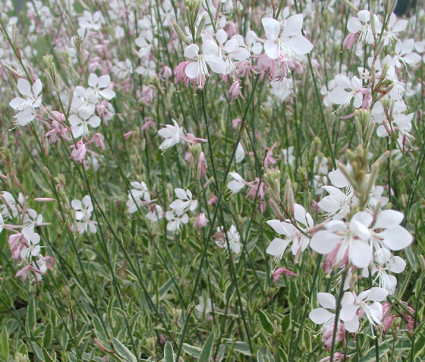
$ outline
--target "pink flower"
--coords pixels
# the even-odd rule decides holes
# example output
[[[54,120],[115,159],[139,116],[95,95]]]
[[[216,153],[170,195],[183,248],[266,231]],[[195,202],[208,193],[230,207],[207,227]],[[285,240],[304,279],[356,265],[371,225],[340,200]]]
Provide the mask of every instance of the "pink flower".
[[[272,273],[274,282],[277,283],[279,279],[281,274],[284,274],[290,276],[298,277],[298,274],[296,274],[286,268],[282,267],[280,268],[279,268],[275,271]]]
[[[229,95],[233,98],[231,99],[235,100],[239,97],[241,97],[243,100],[244,98],[241,91],[241,87],[239,81],[235,81],[231,86],[229,89]]]
[[[87,147],[86,146],[81,139],[76,144],[71,146],[72,149],[73,147],[73,150],[70,157],[71,158],[76,161],[82,163],[84,160],[88,151]]]

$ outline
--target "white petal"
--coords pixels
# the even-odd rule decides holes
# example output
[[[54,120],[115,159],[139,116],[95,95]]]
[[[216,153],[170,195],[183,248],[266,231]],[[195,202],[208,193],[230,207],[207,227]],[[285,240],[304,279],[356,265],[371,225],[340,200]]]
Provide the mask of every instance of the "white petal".
[[[262,20],[262,24],[264,28],[267,39],[272,41],[276,40],[279,35],[280,31],[280,23],[276,20],[272,18],[263,18]]]
[[[341,240],[339,236],[335,235],[335,234],[325,230],[323,230],[316,233],[312,238],[310,242],[310,247],[315,251],[319,253],[324,255],[328,254],[334,250],[340,240]]]
[[[268,254],[277,257],[280,259],[285,251],[287,247],[290,242],[290,239],[285,239],[275,238],[269,245],[265,252]]]
[[[273,41],[268,39],[264,45],[264,49],[267,56],[271,59],[277,59],[279,56],[279,48],[277,44]]]
[[[187,200],[187,195],[185,190],[181,188],[177,188],[174,190],[176,195],[179,199],[186,200]]]
[[[368,242],[364,242],[360,240],[353,240],[350,249],[350,257],[354,265],[359,268],[363,268],[367,267],[372,259],[373,253],[372,247],[370,246]]]
[[[198,69],[198,63],[196,62],[191,62],[186,66],[185,71],[185,73],[189,79],[193,79],[197,78],[199,72]]]
[[[89,86],[94,88],[98,86],[98,78],[96,74],[92,73],[89,76],[88,80],[88,84]]]
[[[334,318],[334,314],[323,308],[319,308],[312,310],[309,314],[310,319],[315,323],[318,324],[322,324],[328,321],[333,318]]]
[[[381,228],[391,228],[401,223],[405,215],[401,212],[393,210],[383,210],[378,214],[377,219],[374,225],[374,229]]]
[[[42,89],[42,83],[40,79],[37,79],[35,83],[34,83],[32,87],[34,95],[37,96],[41,93]]]
[[[218,56],[213,56],[209,55],[211,56],[205,56],[205,59],[208,64],[213,72],[219,74],[225,74],[226,70],[226,64],[223,59]]]
[[[284,25],[283,36],[284,38],[294,36],[301,34],[301,30],[303,22],[303,15],[301,14],[297,14],[287,19]]]
[[[227,34],[225,30],[221,29],[219,29],[216,34],[216,38],[219,44],[221,45],[225,43],[227,39]]]
[[[391,272],[398,273],[399,273],[403,272],[406,266],[406,262],[401,257],[397,256],[395,256],[392,260],[388,268]]]
[[[404,228],[400,226],[396,226],[396,227],[384,230],[384,231],[378,234],[378,236],[382,237],[385,245],[391,250],[397,251],[403,249],[407,247],[412,243],[413,239],[412,235]]]
[[[107,73],[107,75],[102,75],[98,80],[98,88],[102,89],[108,87],[110,84],[110,77]]]
[[[318,292],[318,300],[320,304],[323,308],[332,309],[336,309],[336,302],[335,297],[332,295],[333,294],[320,292],[319,294]]]
[[[388,294],[388,293],[385,289],[377,287],[372,287],[374,288],[371,288],[367,296],[366,300],[369,301],[379,302],[385,300]]]
[[[31,88],[30,84],[28,80],[23,78],[19,78],[17,82],[18,90],[21,94],[27,97],[32,98],[33,96],[31,92]]]
[[[345,321],[344,324],[346,330],[351,333],[355,333],[358,331],[359,327],[359,317],[356,315],[354,318],[348,321]]]
[[[198,45],[194,44],[188,45],[185,49],[184,53],[185,57],[192,59],[196,58],[197,57],[199,52],[199,48]]]
[[[284,43],[289,47],[298,54],[302,54],[301,55],[309,53],[313,48],[313,44],[307,39],[303,36],[302,35],[298,35],[298,36],[293,37]]]
[[[328,176],[333,185],[339,188],[342,188],[350,185],[349,181],[339,169],[329,172]]]
[[[293,226],[289,224],[281,221],[279,220],[270,220],[266,222],[268,223],[267,224],[273,228],[275,232],[281,235],[289,236],[291,235],[290,231],[292,230],[287,226]]]
[[[363,26],[357,17],[353,17],[349,19],[347,25],[347,29],[348,29],[350,33],[354,34],[360,31],[363,27]]]
[[[382,320],[382,313],[383,309],[381,303],[376,302],[368,306],[368,309],[374,322],[379,324]]]

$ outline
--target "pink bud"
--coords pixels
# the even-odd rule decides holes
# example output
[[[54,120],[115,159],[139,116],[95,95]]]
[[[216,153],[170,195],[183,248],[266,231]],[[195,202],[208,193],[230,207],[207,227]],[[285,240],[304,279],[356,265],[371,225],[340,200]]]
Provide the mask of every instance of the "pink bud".
[[[280,268],[279,268],[275,271],[272,273],[274,282],[277,283],[279,279],[281,274],[284,274],[290,276],[298,277],[298,274],[293,273],[293,272],[286,268],[282,267]]]
[[[199,229],[205,227],[207,222],[207,221],[206,217],[204,213],[200,213],[198,217],[195,222],[194,226]]]
[[[240,119],[234,119],[232,122],[232,126],[234,130],[238,130],[237,129],[240,123],[242,123],[242,120]]]
[[[208,200],[208,205],[215,205],[218,199],[217,198],[213,192],[209,201]]]
[[[105,146],[103,140],[104,140],[104,136],[102,134],[98,133],[96,133],[89,142],[93,142],[99,147],[103,150],[105,150]]]
[[[354,44],[359,36],[359,33],[353,34],[351,33],[350,32],[344,40],[343,43],[343,49],[350,49]]]

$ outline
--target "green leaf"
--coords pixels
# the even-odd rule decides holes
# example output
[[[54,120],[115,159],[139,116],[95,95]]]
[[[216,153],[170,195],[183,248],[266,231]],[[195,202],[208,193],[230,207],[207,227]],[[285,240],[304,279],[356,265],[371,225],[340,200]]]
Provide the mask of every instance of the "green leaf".
[[[214,332],[211,332],[206,341],[202,349],[199,359],[200,362],[205,362],[203,361],[209,362],[211,357],[214,339]]]
[[[27,316],[25,325],[28,332],[30,334],[34,331],[36,323],[36,318],[35,301],[33,296],[31,296],[29,302],[27,309]]]
[[[257,313],[260,319],[260,321],[263,327],[269,334],[273,334],[274,331],[274,327],[272,323],[267,314],[263,311],[259,309],[258,308]]]
[[[171,278],[161,286],[159,290],[160,298],[161,301],[172,287],[173,285],[173,280]]]
[[[51,345],[52,339],[52,328],[50,324],[48,324],[45,330],[43,340],[43,346],[45,347],[49,347]]]
[[[8,360],[9,360],[9,338],[7,328],[8,327],[4,326],[0,335],[0,355],[1,359]]]
[[[164,362],[174,362],[174,353],[173,348],[171,343],[167,341],[164,348]]]
[[[234,343],[233,347],[234,351],[236,351],[243,354],[243,355],[250,356],[251,356],[251,352],[249,347],[247,343],[240,341],[238,341]]]
[[[130,362],[137,362],[137,359],[135,355],[124,345],[117,339],[116,338],[112,338],[112,343],[114,348],[119,355],[127,361]]]
[[[95,331],[95,333],[100,342],[105,345],[108,345],[108,338],[104,330],[102,323],[100,319],[97,315],[93,315],[93,323]]]
[[[198,347],[190,345],[186,343],[183,343],[182,350],[183,348],[183,351],[190,355],[194,357],[199,358],[201,354],[201,349]]]

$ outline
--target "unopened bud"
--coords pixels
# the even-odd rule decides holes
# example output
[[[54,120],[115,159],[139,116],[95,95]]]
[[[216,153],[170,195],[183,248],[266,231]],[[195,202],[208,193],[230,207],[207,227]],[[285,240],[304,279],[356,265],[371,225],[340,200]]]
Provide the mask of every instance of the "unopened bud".
[[[291,180],[288,178],[285,184],[284,195],[284,199],[288,213],[290,213],[292,216],[294,213],[294,207],[295,201],[294,194],[291,183]]]
[[[279,169],[275,168],[271,168],[267,169],[264,175],[264,181],[267,187],[268,192],[271,198],[277,200],[275,201],[280,201],[280,193],[281,189],[280,188],[281,172]]]

